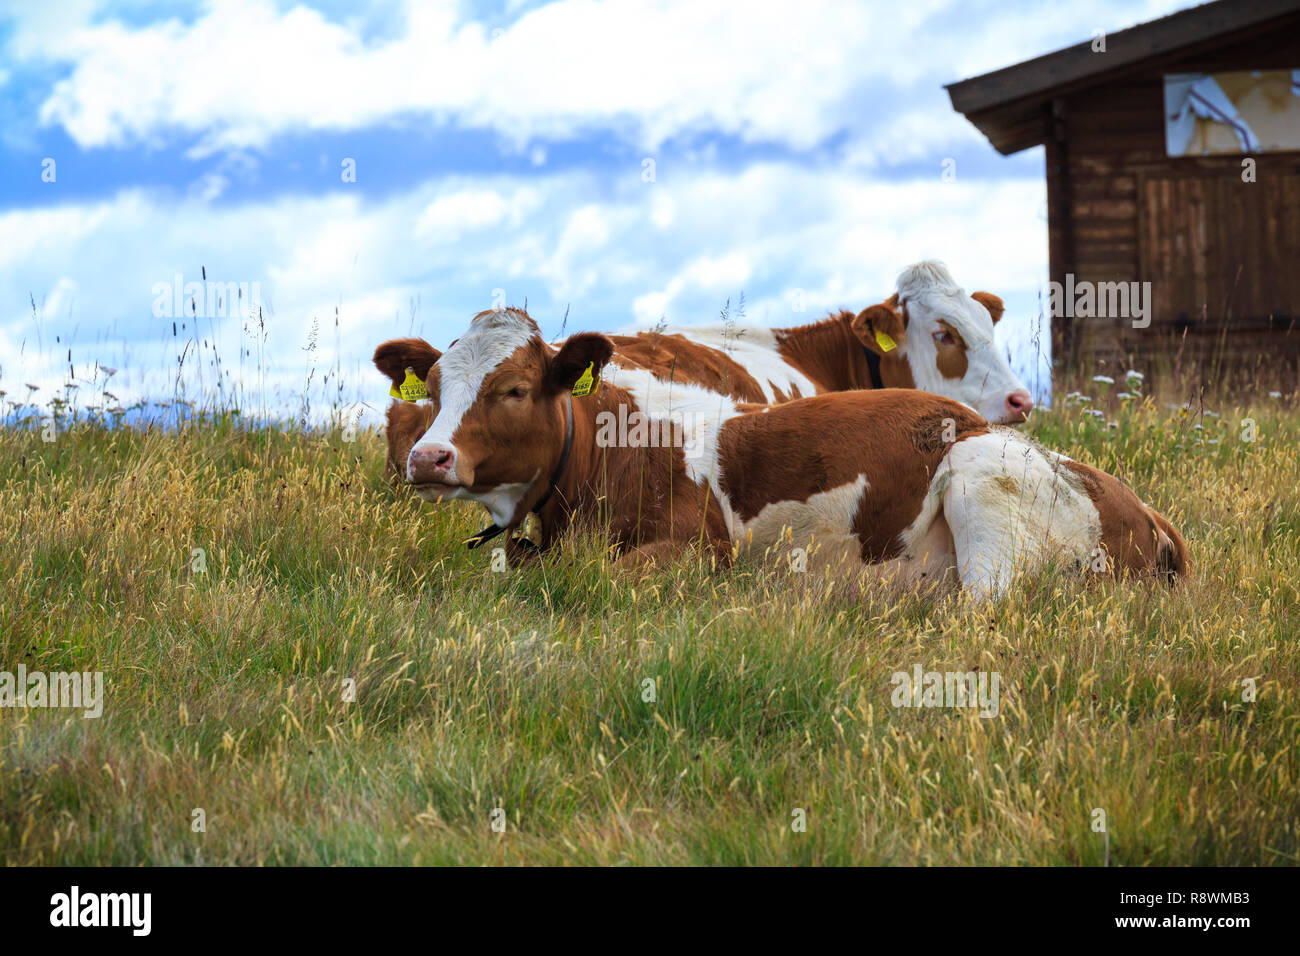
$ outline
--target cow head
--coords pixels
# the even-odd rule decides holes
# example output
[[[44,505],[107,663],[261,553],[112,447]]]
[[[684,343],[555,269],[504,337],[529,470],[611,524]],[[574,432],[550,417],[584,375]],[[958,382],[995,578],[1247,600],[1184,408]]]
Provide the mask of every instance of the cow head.
[[[961,401],[992,422],[1011,424],[1026,421],[1034,401],[995,344],[993,328],[1004,312],[1002,300],[994,294],[978,291],[968,297],[940,262],[922,262],[905,269],[897,279],[897,292],[884,302],[863,310],[852,321],[852,330],[865,347],[883,356],[892,354],[907,361],[915,387]]]
[[[427,402],[396,401],[389,404],[386,430],[387,452],[386,469],[391,477],[405,481],[405,464],[411,448],[432,423],[433,411]],[[391,381],[393,391],[397,392],[407,382],[408,372],[422,383],[426,381],[429,371],[441,354],[427,342],[417,337],[387,341],[378,347],[373,356],[374,365]]]
[[[612,356],[613,343],[603,335],[587,333],[571,336],[557,352],[544,342],[535,323],[524,311],[511,308],[486,311],[475,316],[469,329],[430,365],[425,382],[433,421],[411,446],[405,462],[405,478],[425,500],[464,499],[484,503],[499,526],[516,524],[547,490],[550,476],[559,461],[567,423],[563,398],[589,366],[597,373]],[[390,438],[390,456],[395,451]]]

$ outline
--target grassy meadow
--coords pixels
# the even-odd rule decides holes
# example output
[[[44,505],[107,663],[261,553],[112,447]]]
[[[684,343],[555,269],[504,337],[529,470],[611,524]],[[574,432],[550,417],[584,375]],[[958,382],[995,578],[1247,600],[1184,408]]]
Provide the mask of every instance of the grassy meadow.
[[[384,479],[382,434],[240,428],[230,416],[203,418],[176,430],[70,425],[46,442],[37,426],[0,429],[0,670],[104,672],[104,714],[96,720],[56,709],[0,709],[0,861],[10,864],[1296,864],[1300,858],[1300,415],[1289,396],[1190,410],[1094,394],[1095,416],[1078,400],[1035,414],[1029,430],[1049,446],[1120,475],[1185,533],[1196,565],[1193,579],[1177,589],[1055,572],[1022,581],[1009,598],[982,607],[952,595],[896,597],[745,565],[719,573],[693,557],[644,573],[615,573],[595,535],[568,542],[539,565],[494,574],[487,549],[469,553],[460,542],[484,523],[482,512],[466,505],[428,506]],[[994,672],[1002,678],[1001,713],[891,706],[892,673],[923,669]]]

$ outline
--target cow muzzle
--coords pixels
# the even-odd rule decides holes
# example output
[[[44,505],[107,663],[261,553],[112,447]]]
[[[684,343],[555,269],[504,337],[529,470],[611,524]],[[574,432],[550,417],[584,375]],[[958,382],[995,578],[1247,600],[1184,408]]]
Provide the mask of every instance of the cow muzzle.
[[[1002,417],[1000,423],[1005,424],[1016,424],[1026,421],[1035,405],[1029,391],[1016,391],[1006,397]]]
[[[450,444],[439,443],[417,444],[410,451],[407,463],[407,477],[410,484],[417,485],[434,485],[457,486],[469,483],[458,472],[459,456],[456,448]]]

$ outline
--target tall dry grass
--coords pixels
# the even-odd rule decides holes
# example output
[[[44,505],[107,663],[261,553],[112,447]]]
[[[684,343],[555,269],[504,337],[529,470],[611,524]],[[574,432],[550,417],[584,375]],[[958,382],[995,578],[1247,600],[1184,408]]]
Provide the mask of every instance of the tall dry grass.
[[[22,864],[482,863],[1285,864],[1299,860],[1300,412],[1268,396],[1239,407],[1172,409],[1144,398],[1118,399],[1119,384],[1035,418],[1030,430],[1051,447],[1119,474],[1187,534],[1197,575],[1177,589],[1051,572],[1021,582],[1009,598],[984,607],[950,597],[865,595],[748,566],[714,573],[691,558],[644,575],[616,574],[594,537],[569,541],[540,565],[494,574],[489,555],[460,546],[482,517],[466,506],[429,507],[386,485],[380,436],[240,428],[232,419],[195,421],[171,431],[77,425],[44,442],[39,428],[0,429],[0,669],[103,671],[104,716],[88,720],[65,711],[0,709],[0,860]],[[895,709],[890,675],[924,669],[998,672],[1003,685],[1000,716],[985,720],[969,709]],[[1257,441],[1241,441],[1245,418],[1254,419]],[[1094,832],[1095,809],[1105,811],[1107,833]],[[1255,679],[1256,699],[1242,700],[1245,678]],[[206,832],[195,832],[193,810],[205,811]]]

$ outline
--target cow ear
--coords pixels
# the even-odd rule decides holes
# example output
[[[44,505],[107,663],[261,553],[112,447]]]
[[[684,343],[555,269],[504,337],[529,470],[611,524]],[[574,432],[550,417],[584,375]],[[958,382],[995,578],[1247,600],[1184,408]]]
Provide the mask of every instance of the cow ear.
[[[893,350],[905,341],[905,324],[903,315],[897,306],[897,296],[892,296],[886,302],[871,306],[863,310],[853,319],[851,326],[854,333],[864,346],[882,355]]]
[[[555,392],[571,391],[577,381],[590,367],[594,376],[599,374],[614,352],[614,344],[607,336],[597,333],[579,333],[569,338],[550,360],[544,380],[548,389]]]
[[[373,361],[376,368],[391,380],[394,387],[400,387],[406,378],[406,369],[412,369],[421,382],[425,381],[430,370],[440,357],[441,353],[424,340],[417,338],[402,338],[388,341],[378,346],[373,355]]]
[[[993,323],[996,324],[1002,316],[1005,310],[1003,300],[998,296],[994,294],[981,291],[972,293],[971,298],[983,305],[989,312]]]

